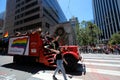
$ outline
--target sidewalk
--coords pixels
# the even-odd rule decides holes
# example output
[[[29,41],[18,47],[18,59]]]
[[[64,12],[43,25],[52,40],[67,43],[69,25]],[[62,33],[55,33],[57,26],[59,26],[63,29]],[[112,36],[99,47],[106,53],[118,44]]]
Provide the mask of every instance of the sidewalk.
[[[50,73],[39,71],[39,72],[34,75],[33,75],[28,79],[26,80],[53,80],[52,76],[54,75],[51,73]],[[56,76],[58,80],[64,80],[63,77],[63,75],[61,74],[57,74]],[[68,80],[81,80],[83,79],[79,79],[72,77],[73,78],[68,77],[69,76],[71,75],[67,75],[67,77]]]

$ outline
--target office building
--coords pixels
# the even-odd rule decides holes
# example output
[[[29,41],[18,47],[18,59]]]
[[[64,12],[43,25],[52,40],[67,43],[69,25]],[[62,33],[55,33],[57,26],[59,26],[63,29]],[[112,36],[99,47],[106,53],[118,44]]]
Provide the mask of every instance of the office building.
[[[23,33],[27,31],[36,29],[37,28],[42,28],[43,32],[48,31],[49,31],[50,25],[51,27],[59,23],[61,23],[65,21],[67,21],[67,20],[58,3],[57,0],[7,0],[6,10],[5,25],[5,31],[8,31],[10,35],[12,35],[17,31],[21,32]]]
[[[96,23],[99,28],[100,26],[101,31],[102,29],[102,34],[100,38],[102,40],[104,40],[108,41],[110,39],[111,35],[119,31],[120,31],[120,7],[119,3],[120,5],[120,0],[92,0],[93,7],[94,17],[95,23]]]
[[[69,20],[73,28],[74,26],[74,28],[79,24],[78,19],[77,17],[73,17]]]
[[[4,24],[4,16],[5,18],[4,14],[6,13],[3,12],[1,13],[0,14],[0,38],[4,37],[3,36],[3,32]]]
[[[73,39],[70,39],[73,40],[73,42],[74,44],[78,44],[78,42],[77,42],[77,31],[76,31],[76,26],[78,26],[79,25],[79,22],[77,17],[73,17],[69,20],[69,22],[71,25],[72,28],[73,28],[72,35],[73,35]],[[73,39],[74,39],[74,40]]]

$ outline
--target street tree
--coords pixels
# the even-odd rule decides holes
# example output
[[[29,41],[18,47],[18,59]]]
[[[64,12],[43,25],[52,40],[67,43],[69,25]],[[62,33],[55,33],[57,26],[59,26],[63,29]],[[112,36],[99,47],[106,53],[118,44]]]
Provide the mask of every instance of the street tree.
[[[101,36],[101,31],[99,27],[95,24],[94,24],[91,22],[87,22],[87,27],[86,25],[87,32],[89,35],[89,43],[92,44],[97,43],[99,39],[100,34]]]
[[[86,23],[86,21],[82,21],[79,25],[78,23],[76,27],[77,37],[77,41],[79,45],[88,45],[88,36],[85,25]]]
[[[87,45],[92,44],[96,42],[97,42],[98,38],[101,33],[100,29],[95,25],[97,24],[94,24],[91,22],[82,21],[79,25],[76,26],[77,38],[78,43],[79,41],[79,45]]]
[[[112,45],[119,44],[120,44],[120,33],[118,32],[119,33],[115,33],[113,34],[108,42],[108,43]]]

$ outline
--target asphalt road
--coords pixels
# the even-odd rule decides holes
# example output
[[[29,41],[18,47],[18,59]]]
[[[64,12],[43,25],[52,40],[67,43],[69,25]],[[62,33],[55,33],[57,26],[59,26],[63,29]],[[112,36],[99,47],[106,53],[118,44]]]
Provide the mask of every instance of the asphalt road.
[[[110,55],[102,54],[80,54],[83,56],[83,60],[82,64],[85,64],[85,69],[83,70],[86,70],[86,74],[84,76],[84,71],[82,74],[81,71],[81,62],[78,63],[78,71],[73,72],[69,73],[67,71],[67,74],[68,80],[119,80],[120,78],[120,55],[116,55],[108,54]],[[12,79],[13,80],[53,80],[52,77],[52,76],[54,72],[54,68],[50,68],[45,66],[44,65],[35,63],[36,64],[14,64],[13,62],[13,58],[12,56],[8,56],[0,55],[0,80],[4,80],[1,78],[6,78],[6,80],[10,80],[11,77]],[[59,80],[63,80],[63,78],[62,74],[57,74],[57,76],[56,76]]]
[[[116,55],[110,54],[106,55],[108,54],[104,54],[100,53],[102,54],[84,54],[82,55],[84,59],[83,63],[86,65],[86,74],[83,79],[86,80],[120,80],[120,55]]]
[[[54,80],[52,78],[52,76],[54,72],[55,68],[53,68],[47,67],[42,64],[37,63],[33,64],[17,64],[13,63],[13,57],[11,56],[0,55],[0,80],[2,80],[4,78],[6,80],[8,80],[12,78],[12,80],[48,80],[49,77],[49,80]],[[81,69],[81,65],[79,63],[78,66],[78,70],[74,72],[67,72],[67,77],[72,80],[76,80],[80,78],[82,73],[80,67]],[[62,74],[58,74],[57,77],[62,79],[63,80],[63,78]],[[50,78],[51,76],[51,79]]]
[[[4,80],[5,79],[6,80],[8,79],[8,80],[13,77],[14,78],[17,80],[26,80],[26,78],[29,78],[32,74],[32,73],[25,71],[27,70],[27,66],[18,65],[13,63],[13,57],[11,56],[0,56],[0,73],[0,80]],[[2,79],[1,78],[4,78],[4,79]]]

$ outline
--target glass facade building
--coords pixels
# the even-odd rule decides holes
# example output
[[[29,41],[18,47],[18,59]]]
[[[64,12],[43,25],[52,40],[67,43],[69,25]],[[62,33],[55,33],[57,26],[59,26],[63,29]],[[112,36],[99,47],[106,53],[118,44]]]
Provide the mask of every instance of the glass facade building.
[[[100,39],[103,40],[101,39],[108,40],[111,36],[112,34],[117,32],[120,31],[120,7],[119,3],[120,5],[120,0],[92,0],[93,8],[94,17],[95,23],[96,23],[99,28],[100,26],[100,28],[102,31],[102,35]]]
[[[45,14],[49,15],[56,23],[61,23],[66,21],[67,20],[62,10],[61,9],[61,8],[58,3],[57,0],[42,0],[43,4],[43,11],[44,11],[43,15],[47,16]],[[51,17],[53,16],[56,18]]]
[[[65,21],[67,21],[67,20],[57,1],[58,0],[7,0],[6,10],[5,25],[5,31],[8,31],[10,35],[11,34],[14,34],[16,31],[23,32],[23,33],[29,30],[33,30],[37,28],[42,28],[43,31],[46,32],[44,31],[49,31],[49,27]]]

